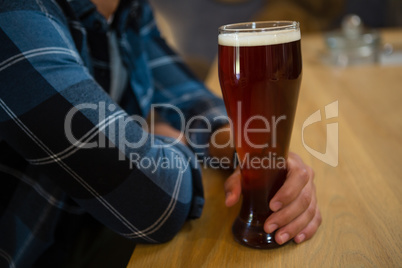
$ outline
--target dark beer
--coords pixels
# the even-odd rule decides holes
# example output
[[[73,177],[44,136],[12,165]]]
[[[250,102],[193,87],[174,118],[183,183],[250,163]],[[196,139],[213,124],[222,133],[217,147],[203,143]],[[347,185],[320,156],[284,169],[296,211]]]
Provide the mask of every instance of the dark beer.
[[[233,232],[236,240],[241,243],[252,247],[263,248],[271,248],[279,246],[274,241],[273,234],[266,234],[263,229],[263,225],[268,216],[272,213],[269,208],[269,201],[274,195],[284,182],[286,175],[286,162],[301,80],[302,64],[300,45],[300,33],[298,29],[281,32],[245,33],[237,33],[219,34],[219,77],[225,103],[233,127],[236,147],[242,174],[242,187],[243,201],[240,213],[233,226]]]

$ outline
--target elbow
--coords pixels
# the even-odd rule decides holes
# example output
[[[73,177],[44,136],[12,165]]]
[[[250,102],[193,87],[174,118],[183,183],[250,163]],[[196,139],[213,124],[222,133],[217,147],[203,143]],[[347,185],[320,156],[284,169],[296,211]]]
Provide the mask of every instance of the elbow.
[[[133,220],[137,223],[140,218],[145,219],[139,231],[135,231],[136,235],[129,237],[143,243],[164,243],[173,239],[181,229],[185,223],[187,219],[199,217],[204,203],[201,176],[201,172],[190,160],[191,155],[186,156],[180,150],[164,149],[163,154],[156,154],[161,158],[167,158],[166,163],[176,163],[177,160],[181,164],[173,167],[156,169],[155,173],[149,174],[143,183],[141,188],[136,187],[136,197],[140,202],[133,211],[131,215]],[[147,173],[144,169],[142,173]],[[139,178],[136,177],[137,183]]]
[[[191,219],[200,218],[204,204],[204,197],[200,170],[191,168],[189,165],[185,172],[182,173],[182,180],[176,194],[173,194],[174,197],[168,201],[171,207],[167,206],[165,212],[169,215],[161,228],[155,234],[161,244],[173,239],[180,231],[187,220]]]
[[[165,224],[157,234],[155,234],[158,240],[158,243],[165,243],[171,241],[180,231],[185,223],[187,219],[187,217],[180,215],[174,216],[176,215],[172,215],[172,216]]]
[[[166,204],[165,208],[161,222],[160,228],[156,230],[154,234],[156,239],[159,243],[165,243],[173,239],[180,231],[187,220],[191,218],[192,208],[194,201],[192,182],[192,177],[191,172],[186,172],[182,174],[183,176],[182,181],[179,187],[177,187],[177,192],[168,200],[161,201]]]
[[[180,231],[188,218],[188,212],[190,209],[190,204],[177,203],[171,211],[167,211],[165,217],[161,217],[159,223],[153,224],[144,229],[139,232],[134,236],[128,236],[128,238],[140,243],[155,244],[165,243],[171,241]]]

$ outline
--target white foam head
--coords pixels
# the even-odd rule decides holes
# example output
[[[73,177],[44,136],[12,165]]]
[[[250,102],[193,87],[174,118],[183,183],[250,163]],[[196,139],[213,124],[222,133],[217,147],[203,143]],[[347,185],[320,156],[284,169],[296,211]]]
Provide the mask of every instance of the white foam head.
[[[286,43],[296,41],[301,39],[300,29],[286,29],[288,30],[275,31],[271,31],[251,32],[221,33],[218,37],[218,41],[219,45],[230,46],[253,46],[270,45]]]

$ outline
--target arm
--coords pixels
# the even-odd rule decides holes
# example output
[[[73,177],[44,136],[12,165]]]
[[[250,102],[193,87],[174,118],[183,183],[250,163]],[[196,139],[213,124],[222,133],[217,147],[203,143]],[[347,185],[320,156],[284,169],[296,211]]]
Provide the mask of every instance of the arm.
[[[219,128],[228,123],[225,106],[222,99],[213,94],[199,81],[195,78],[176,53],[169,48],[161,36],[154,24],[149,30],[144,47],[146,50],[151,73],[154,83],[155,93],[152,102],[157,105],[156,112],[167,122],[179,131],[184,132],[188,145],[194,152],[200,156],[208,156],[209,141],[212,134]],[[153,25],[150,23],[153,19],[150,9],[143,10],[143,19],[142,24],[147,25]],[[169,104],[169,107],[158,106],[160,104]]]
[[[2,48],[0,55],[0,79],[1,83],[0,96],[0,139],[4,140],[24,157],[38,172],[54,181],[78,203],[96,218],[111,229],[136,241],[154,243],[170,240],[188,217],[199,217],[203,203],[200,171],[196,168],[194,156],[185,146],[178,144],[167,147],[161,147],[172,141],[164,138],[155,138],[144,131],[136,120],[121,110],[97,84],[83,64],[65,23],[55,15],[44,14],[39,8],[35,11],[1,13],[0,19],[0,41]],[[166,159],[170,161],[179,161],[183,166],[169,169],[157,169],[154,164],[147,168],[138,161],[142,159]],[[152,146],[152,137],[155,144],[160,146]]]

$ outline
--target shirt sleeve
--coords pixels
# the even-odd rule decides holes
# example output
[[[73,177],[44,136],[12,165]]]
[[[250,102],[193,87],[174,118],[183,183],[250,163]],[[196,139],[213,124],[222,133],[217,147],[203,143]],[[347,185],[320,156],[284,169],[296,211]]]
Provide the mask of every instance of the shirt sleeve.
[[[229,123],[224,103],[222,99],[214,94],[206,88],[204,84],[197,79],[185,65],[179,55],[174,52],[166,43],[158,31],[153,19],[151,10],[146,8],[143,12],[142,24],[147,25],[146,30],[141,33],[146,41],[145,47],[148,58],[148,63],[153,77],[155,92],[153,100],[155,109],[164,118],[171,123],[178,129],[185,132],[189,141],[191,148],[196,152],[198,156],[204,156],[204,160],[208,158],[208,149],[210,138],[213,132],[224,125]]]
[[[175,235],[187,218],[199,217],[204,203],[200,170],[192,152],[185,146],[177,144],[166,138],[152,136],[143,130],[141,118],[129,115],[110,99],[89,73],[76,49],[67,25],[62,20],[48,14],[44,6],[38,11],[13,11],[0,14],[0,113],[0,139],[4,140],[23,156],[39,174],[49,177],[74,199],[81,206],[101,222],[118,233],[139,242],[155,243],[167,241]]]

